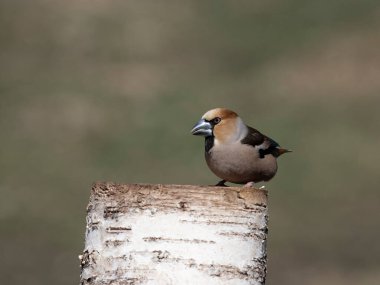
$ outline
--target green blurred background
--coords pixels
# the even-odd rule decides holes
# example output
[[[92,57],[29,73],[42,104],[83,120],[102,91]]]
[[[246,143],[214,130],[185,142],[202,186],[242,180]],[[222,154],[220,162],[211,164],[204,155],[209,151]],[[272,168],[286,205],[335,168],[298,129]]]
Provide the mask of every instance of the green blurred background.
[[[270,196],[270,216],[268,285],[320,284],[345,285],[380,285],[380,196],[379,192],[380,94],[380,4],[379,0],[261,1],[42,1],[22,1],[0,0],[0,130],[0,284],[76,284],[80,281],[78,255],[83,249],[86,207],[92,182],[99,180],[122,182],[211,184],[217,181],[203,160],[203,139],[189,135],[189,130],[205,111],[214,107],[228,107],[238,112],[244,120],[295,152],[280,158],[278,175],[266,185]]]

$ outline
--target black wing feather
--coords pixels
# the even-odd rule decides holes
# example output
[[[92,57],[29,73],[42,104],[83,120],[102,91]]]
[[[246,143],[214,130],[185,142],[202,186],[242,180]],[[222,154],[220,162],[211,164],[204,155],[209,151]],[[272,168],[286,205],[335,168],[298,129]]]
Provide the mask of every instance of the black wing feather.
[[[248,127],[248,132],[245,138],[244,138],[240,141],[244,144],[252,145],[253,146],[257,146],[263,144],[266,137],[257,130],[251,127]]]
[[[275,156],[275,157],[279,156],[278,149],[279,145],[277,142],[270,138],[264,135],[257,130],[251,127],[248,127],[248,133],[246,137],[241,140],[241,143],[249,145],[256,147],[261,146],[259,149],[260,158],[264,158],[266,154],[271,154]]]

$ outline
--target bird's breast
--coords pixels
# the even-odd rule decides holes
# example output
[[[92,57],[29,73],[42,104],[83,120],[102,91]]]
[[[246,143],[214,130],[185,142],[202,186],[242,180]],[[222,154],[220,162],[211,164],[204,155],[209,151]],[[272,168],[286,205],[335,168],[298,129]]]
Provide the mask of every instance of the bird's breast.
[[[276,158],[271,155],[267,155],[261,159],[257,149],[249,145],[245,145],[238,142],[231,144],[214,144],[212,148],[208,151],[206,151],[205,156],[209,168],[219,177],[224,180],[235,183],[246,183],[251,181],[256,182],[269,180],[274,176],[277,170],[277,165]]]

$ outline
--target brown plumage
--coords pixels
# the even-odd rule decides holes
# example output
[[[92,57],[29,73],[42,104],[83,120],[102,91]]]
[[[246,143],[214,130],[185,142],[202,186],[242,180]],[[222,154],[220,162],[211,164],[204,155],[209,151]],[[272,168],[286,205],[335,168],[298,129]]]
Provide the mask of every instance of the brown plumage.
[[[195,135],[201,135],[205,137],[205,156],[207,164],[214,174],[223,180],[216,185],[224,185],[225,181],[241,184],[271,180],[277,171],[277,158],[284,153],[289,152],[289,150],[280,147],[278,143],[253,128],[246,126],[239,116],[233,111],[223,108],[216,108],[205,113],[202,118],[194,127],[191,132]]]

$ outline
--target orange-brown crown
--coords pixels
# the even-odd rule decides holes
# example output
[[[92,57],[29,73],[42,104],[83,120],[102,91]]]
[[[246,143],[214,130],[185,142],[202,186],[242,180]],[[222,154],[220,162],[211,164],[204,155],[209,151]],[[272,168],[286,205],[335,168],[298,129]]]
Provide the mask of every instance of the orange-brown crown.
[[[205,113],[202,118],[207,120],[210,121],[217,117],[221,118],[222,119],[235,118],[239,116],[233,111],[225,108],[216,108],[214,109],[210,110]]]

